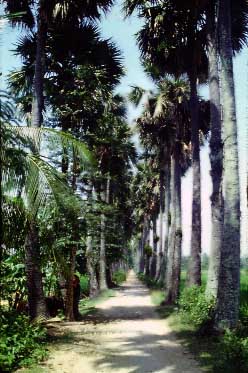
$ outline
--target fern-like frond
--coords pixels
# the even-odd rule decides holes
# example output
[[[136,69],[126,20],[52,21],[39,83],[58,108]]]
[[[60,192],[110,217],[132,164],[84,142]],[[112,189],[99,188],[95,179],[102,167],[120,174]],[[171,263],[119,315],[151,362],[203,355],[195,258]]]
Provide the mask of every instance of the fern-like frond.
[[[29,214],[33,216],[37,215],[40,206],[44,215],[46,212],[46,207],[50,201],[55,207],[68,210],[70,209],[80,211],[81,206],[80,201],[73,193],[73,192],[69,187],[66,182],[65,176],[37,155],[27,154],[26,160],[27,164],[27,170],[24,194],[24,198],[27,205]]]
[[[51,145],[53,149],[62,149],[65,147],[72,150],[75,155],[78,159],[82,168],[89,168],[94,167],[95,160],[92,154],[84,143],[77,139],[71,134],[67,132],[60,131],[53,129],[42,127],[41,128],[24,126],[19,127],[17,126],[10,126],[9,129],[15,133],[23,137],[27,142],[31,140],[35,147],[37,149],[41,147],[43,142],[47,142]]]

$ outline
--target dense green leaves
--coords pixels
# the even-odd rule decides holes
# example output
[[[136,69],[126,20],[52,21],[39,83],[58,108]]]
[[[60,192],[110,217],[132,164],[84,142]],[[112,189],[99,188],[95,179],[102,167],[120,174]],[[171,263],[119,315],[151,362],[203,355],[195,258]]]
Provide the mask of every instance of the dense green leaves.
[[[0,363],[1,371],[6,372],[11,372],[20,366],[28,365],[44,358],[47,354],[45,347],[45,340],[46,332],[40,325],[30,324],[29,317],[22,315],[18,315],[15,311],[9,312],[1,311],[0,316],[1,329],[0,332]]]

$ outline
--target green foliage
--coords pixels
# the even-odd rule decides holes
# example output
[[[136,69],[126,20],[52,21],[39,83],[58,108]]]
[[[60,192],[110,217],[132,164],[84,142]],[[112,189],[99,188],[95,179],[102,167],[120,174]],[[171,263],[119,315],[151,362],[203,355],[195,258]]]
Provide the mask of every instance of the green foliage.
[[[81,292],[84,296],[88,296],[89,294],[89,276],[86,274],[79,274],[77,273],[80,279],[80,284]]]
[[[234,372],[238,372],[243,373],[247,372],[248,366],[248,337],[241,337],[238,335],[238,331],[234,331],[226,330],[225,334],[221,339],[218,350],[219,357],[216,361],[216,371],[229,373]]]
[[[11,312],[4,312],[2,311],[0,315],[0,322],[1,326],[0,335],[0,371],[7,372],[12,372],[14,368],[32,364],[46,357],[47,353],[45,347],[45,342],[46,332],[39,324],[30,324],[28,317]]]
[[[209,321],[210,321],[212,317],[215,304],[214,298],[207,300],[205,296],[205,291],[204,287],[192,286],[192,287],[184,289],[180,297],[179,302],[180,313],[187,321],[192,323],[196,327],[200,329],[202,327]]]
[[[120,270],[114,272],[112,278],[113,282],[117,284],[118,285],[119,285],[123,282],[126,281],[126,273],[125,271],[120,269]]]
[[[153,249],[152,248],[150,245],[146,244],[144,247],[144,251],[145,255],[149,256],[148,257],[152,256]]]
[[[155,281],[155,279],[153,279],[149,276],[147,276],[143,273],[138,273],[138,276],[139,280],[146,284],[149,288],[156,289],[157,289],[161,288],[161,284]]]
[[[25,296],[27,291],[26,286],[26,278],[24,265],[22,262],[20,253],[8,257],[2,262],[0,267],[1,273],[1,283],[0,287],[1,295],[1,299],[8,301],[10,310],[14,305],[14,298],[21,300]]]

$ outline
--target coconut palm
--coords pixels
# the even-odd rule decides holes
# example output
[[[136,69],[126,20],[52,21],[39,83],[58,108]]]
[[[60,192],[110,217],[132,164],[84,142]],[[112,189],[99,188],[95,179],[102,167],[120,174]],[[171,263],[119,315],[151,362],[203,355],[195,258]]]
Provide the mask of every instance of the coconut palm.
[[[45,209],[48,200],[53,202],[57,206],[73,206],[80,211],[80,204],[66,185],[64,177],[41,156],[32,152],[35,147],[34,143],[41,143],[42,137],[46,141],[51,140],[56,147],[62,143],[62,146],[72,146],[83,164],[88,165],[90,161],[90,154],[82,143],[80,143],[68,134],[58,133],[57,131],[49,129],[39,129],[31,127],[19,127],[7,126],[7,132],[10,133],[3,149],[3,185],[3,192],[13,195],[21,190],[29,218],[29,223],[35,221],[38,213],[45,213]],[[26,256],[25,261],[27,277],[28,296],[30,315],[33,318],[46,315],[46,309],[43,302],[44,295],[43,294],[42,279],[39,274],[40,259],[37,251],[35,256],[31,256],[33,250],[26,250]],[[20,174],[20,167],[18,167],[18,175],[12,165],[14,161],[13,153],[19,160],[18,164],[23,164],[23,173]],[[25,247],[32,245],[27,237]],[[37,239],[33,237],[35,244]],[[15,148],[17,144],[20,148]],[[13,138],[15,139],[13,144]]]

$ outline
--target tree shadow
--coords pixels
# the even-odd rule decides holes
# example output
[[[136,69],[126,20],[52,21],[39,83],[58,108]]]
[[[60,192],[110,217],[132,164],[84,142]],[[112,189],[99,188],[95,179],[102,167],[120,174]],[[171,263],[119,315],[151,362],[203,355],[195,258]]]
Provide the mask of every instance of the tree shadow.
[[[159,336],[150,334],[140,333],[139,335],[132,337],[125,338],[125,335],[118,336],[115,340],[115,342],[120,348],[106,348],[102,350],[102,355],[96,359],[94,366],[96,372],[109,371],[117,372],[121,369],[125,369],[131,373],[159,372],[182,373],[199,373],[200,369],[195,362],[190,359],[190,355],[182,359],[182,355],[186,352],[182,352],[182,348],[175,340],[175,336],[171,333],[164,336]]]
[[[81,356],[90,355],[94,355],[94,370],[96,373],[103,372],[117,372],[121,370],[131,373],[161,372],[174,373],[199,373],[201,370],[191,356],[178,342],[173,332],[161,333],[158,329],[161,324],[155,322],[162,319],[168,317],[174,309],[174,307],[158,307],[157,309],[152,305],[146,304],[142,305],[142,298],[148,296],[148,290],[141,283],[134,286],[122,286],[118,288],[118,299],[119,303],[111,302],[105,307],[92,307],[92,312],[83,315],[82,320],[78,322],[68,322],[64,321],[58,326],[64,330],[64,336],[54,336],[53,343],[63,345],[63,350],[72,350],[77,354]],[[133,299],[133,303],[130,306],[130,301],[126,303],[121,300],[130,295]],[[111,323],[109,327],[105,328],[105,325]],[[149,327],[157,329],[149,331]],[[129,324],[130,321],[134,321],[133,323]]]

